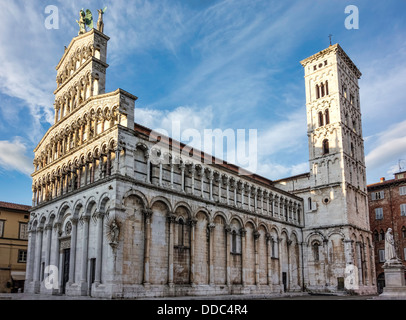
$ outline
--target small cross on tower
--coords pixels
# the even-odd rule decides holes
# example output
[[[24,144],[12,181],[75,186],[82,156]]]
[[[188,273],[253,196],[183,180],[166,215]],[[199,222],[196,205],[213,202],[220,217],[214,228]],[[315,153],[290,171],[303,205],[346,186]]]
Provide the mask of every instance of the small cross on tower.
[[[332,41],[331,40],[333,35],[332,34],[329,34],[328,38],[329,36],[330,46],[332,45]]]

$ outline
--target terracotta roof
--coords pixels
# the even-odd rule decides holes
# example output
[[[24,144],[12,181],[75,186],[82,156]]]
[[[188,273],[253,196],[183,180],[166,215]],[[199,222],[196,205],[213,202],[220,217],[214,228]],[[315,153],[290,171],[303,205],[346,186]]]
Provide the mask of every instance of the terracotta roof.
[[[371,184],[367,185],[367,189],[376,189],[381,187],[383,188],[387,187],[392,184],[397,184],[404,183],[406,182],[406,178],[400,178],[402,179],[398,179],[384,180],[384,181]]]
[[[195,148],[193,148],[195,154],[201,155],[196,158],[204,163],[209,163],[216,164],[216,166],[227,169],[235,174],[240,175],[242,174],[249,177],[257,182],[261,182],[266,185],[273,186],[272,180],[251,172],[243,168],[239,167],[235,165],[199,150]],[[151,129],[137,123],[134,123],[134,130],[137,132],[155,139],[159,137],[158,141],[172,147],[183,149],[187,145],[183,143],[157,132],[155,132]]]
[[[27,205],[17,204],[13,203],[5,202],[0,201],[0,208],[5,208],[9,209],[25,211],[29,211],[31,208],[32,207]]]

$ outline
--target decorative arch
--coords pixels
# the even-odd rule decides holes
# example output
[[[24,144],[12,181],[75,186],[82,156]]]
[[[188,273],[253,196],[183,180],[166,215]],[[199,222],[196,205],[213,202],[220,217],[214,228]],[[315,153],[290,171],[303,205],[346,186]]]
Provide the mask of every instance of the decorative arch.
[[[141,192],[138,190],[131,189],[125,193],[122,199],[121,204],[124,205],[124,202],[128,197],[133,196],[140,198],[142,202],[143,208],[145,209],[148,207],[150,207],[149,202],[145,195]]]
[[[153,198],[150,203],[151,203],[150,207],[153,207],[157,202],[161,202],[165,204],[170,212],[174,212],[173,211],[172,205],[168,199],[162,196],[157,196]]]

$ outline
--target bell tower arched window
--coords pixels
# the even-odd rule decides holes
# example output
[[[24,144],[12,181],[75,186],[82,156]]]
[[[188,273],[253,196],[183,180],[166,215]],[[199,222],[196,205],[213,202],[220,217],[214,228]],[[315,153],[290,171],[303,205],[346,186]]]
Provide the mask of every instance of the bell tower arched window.
[[[319,127],[323,126],[323,113],[320,111],[318,114],[318,123]]]
[[[326,125],[330,123],[329,114],[329,109],[326,109],[325,112],[325,123]]]
[[[329,141],[330,140],[327,139],[323,140],[323,155],[329,154]]]
[[[320,257],[319,256],[319,250],[320,244],[317,242],[316,241],[313,245],[313,255],[314,261],[319,261]]]

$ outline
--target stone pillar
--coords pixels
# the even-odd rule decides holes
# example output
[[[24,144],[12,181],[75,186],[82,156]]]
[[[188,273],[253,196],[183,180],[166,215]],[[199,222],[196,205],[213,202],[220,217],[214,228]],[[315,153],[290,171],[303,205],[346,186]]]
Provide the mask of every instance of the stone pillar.
[[[231,285],[231,263],[230,258],[231,246],[232,236],[230,224],[225,226],[226,238],[226,285],[229,286]]]
[[[218,202],[221,203],[222,203],[222,181],[223,183],[221,173],[219,173],[219,178],[218,193]]]
[[[89,222],[90,218],[88,215],[84,215],[86,216],[83,216],[83,227],[82,248],[82,253],[81,284],[81,294],[86,296],[88,287],[87,283],[87,279],[88,257],[88,253],[89,231]]]
[[[193,163],[191,166],[190,172],[191,170],[191,194],[194,195],[195,181],[195,173],[196,171],[195,166]]]
[[[259,285],[259,265],[258,248],[258,240],[260,236],[260,233],[257,231],[255,231],[253,235],[254,237],[254,244],[255,262],[255,284],[258,285]]]
[[[185,164],[183,163],[180,164],[181,174],[181,191],[184,192],[185,192]]]
[[[147,167],[146,170],[147,171],[146,174],[146,182],[148,183],[152,183],[151,170],[151,163],[150,158],[148,154],[145,155]]]
[[[279,238],[277,238],[275,242],[276,242],[276,244],[278,252],[277,254],[279,267],[279,284],[282,289],[283,287],[283,275],[282,264],[281,251],[282,253],[281,246],[281,239]]]
[[[363,274],[362,255],[362,243],[358,241],[357,240],[356,244],[357,266],[358,268],[358,279],[359,285],[362,285],[363,283]]]
[[[229,178],[226,177],[226,202],[228,206],[229,204],[229,189],[230,183]]]
[[[245,196],[244,192],[245,190],[245,186],[243,182],[241,184],[241,208],[244,209],[245,209],[244,206],[245,198],[244,200]],[[248,209],[249,207],[249,199],[248,201]],[[249,193],[248,195],[248,200],[249,198]],[[248,187],[249,189],[249,186]]]
[[[259,190],[258,193],[261,200],[261,214],[264,214],[264,200],[265,194],[263,193],[266,193],[261,190]]]
[[[302,242],[301,244],[303,253],[303,278],[304,276],[303,283],[304,287],[307,287],[309,284],[309,279],[308,262],[309,254],[308,246],[306,242]]]
[[[241,274],[242,278],[241,280],[242,286],[245,286],[246,280],[246,271],[245,264],[246,246],[246,229],[242,228],[240,231],[241,237],[241,258],[242,270]]]
[[[271,244],[271,240],[272,238],[270,234],[268,232],[266,235],[266,241],[267,259],[267,285],[270,286],[272,291],[272,278],[271,263],[272,251]]]
[[[237,191],[238,187],[237,182],[236,180],[234,183],[234,206],[237,207]]]
[[[291,287],[291,282],[293,278],[292,273],[291,256],[291,250],[292,240],[288,239],[287,240],[287,256],[288,266],[287,283],[287,291],[289,291]]]
[[[150,257],[151,235],[151,219],[153,212],[151,209],[145,209],[143,210],[145,225],[145,236],[144,257],[144,267],[143,282],[144,286],[149,286],[150,282],[150,276],[149,272],[150,262]]]
[[[362,262],[363,264],[364,283],[368,286],[369,284],[369,279],[368,272],[369,270],[367,262],[368,261],[367,258],[368,257],[367,250],[367,245],[363,243],[362,246],[362,255],[364,258]]]
[[[201,197],[204,198],[204,171],[205,171],[203,167],[201,167]]]
[[[56,234],[54,244],[54,258],[53,265],[57,266],[59,271],[59,284],[61,284],[62,283],[61,279],[63,272],[62,273],[63,268],[61,259],[60,258],[60,253],[59,234],[59,230],[61,226],[61,222],[56,222],[53,226],[53,230]],[[60,285],[58,289],[53,289],[53,294],[59,294],[61,287],[60,289]]]
[[[174,233],[174,224],[176,217],[173,213],[169,213],[167,217],[167,219],[169,226],[169,239],[168,252],[168,283],[169,287],[173,287],[174,283],[174,268],[173,261]]]
[[[115,151],[115,173],[120,173],[120,152],[121,150],[118,146],[117,149]]]
[[[162,163],[160,160],[159,165],[159,186],[162,187],[162,180],[163,172]]]
[[[209,200],[213,201],[213,180],[214,178],[213,171],[210,170],[208,178],[209,180]]]
[[[34,276],[34,293],[39,293],[41,265],[42,251],[43,230],[43,228],[41,227],[37,227],[36,233],[35,250],[35,255]]]
[[[211,223],[208,225],[209,231],[209,283],[210,285],[214,285],[214,260],[213,262],[214,256],[214,237],[213,233],[214,233],[215,224]]]
[[[102,261],[103,236],[103,227],[104,217],[105,213],[99,212],[97,215],[97,234],[96,253],[96,257],[95,276],[95,280],[94,282],[97,287],[101,283]]]
[[[75,275],[76,257],[76,253],[77,233],[77,225],[78,219],[76,218],[72,218],[71,221],[72,224],[71,239],[70,259],[69,266],[69,282],[70,284],[75,283]]]
[[[171,161],[170,166],[170,186],[172,190],[174,187],[174,165]]]
[[[190,259],[190,267],[191,265],[190,274],[190,284],[193,286],[195,286],[195,228],[197,221],[198,220],[193,219],[191,221],[190,219],[191,235],[191,240]]]
[[[251,211],[251,186],[249,185],[247,185],[247,189],[248,201],[248,206],[247,210],[250,211]]]
[[[49,266],[50,264],[51,247],[52,233],[52,224],[48,224],[45,226],[46,234],[46,238],[47,240],[45,252],[45,267]]]
[[[32,230],[28,230],[28,250],[27,254],[26,275],[26,283],[32,282],[34,277],[34,270],[35,256],[35,252],[34,252],[36,248],[35,244],[36,240],[36,232]]]

